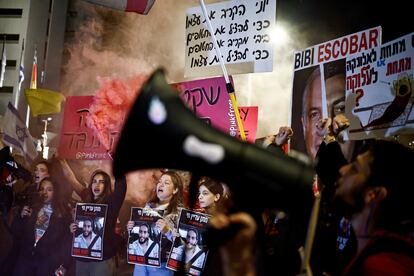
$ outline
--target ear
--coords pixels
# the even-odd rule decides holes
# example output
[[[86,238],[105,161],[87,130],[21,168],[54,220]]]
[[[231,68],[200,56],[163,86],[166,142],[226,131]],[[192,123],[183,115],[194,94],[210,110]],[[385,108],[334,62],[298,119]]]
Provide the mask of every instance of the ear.
[[[375,187],[370,187],[367,191],[366,195],[365,196],[365,202],[368,203],[379,202],[385,199],[387,195],[387,191],[386,187],[382,186],[377,186]]]
[[[221,194],[217,194],[213,197],[215,197],[214,200],[216,202],[218,202],[219,201],[221,196],[219,195]]]
[[[178,188],[175,188],[173,191],[173,195],[174,195],[178,192]]]

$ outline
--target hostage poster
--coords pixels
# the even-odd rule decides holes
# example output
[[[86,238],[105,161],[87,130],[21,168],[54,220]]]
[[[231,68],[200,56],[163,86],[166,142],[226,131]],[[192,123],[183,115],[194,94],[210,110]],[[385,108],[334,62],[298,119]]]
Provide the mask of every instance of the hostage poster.
[[[147,266],[160,267],[161,263],[161,232],[156,225],[157,220],[162,219],[162,214],[158,211],[151,209],[132,207],[131,210],[131,219],[129,219],[135,223],[129,234],[127,255],[128,263]]]
[[[204,242],[203,235],[210,217],[209,215],[192,211],[187,209],[182,209],[179,219],[178,230],[179,235],[174,239],[170,255],[167,261],[167,268],[176,271],[184,270],[187,275],[199,275],[202,273],[207,257],[208,251]]]
[[[72,256],[91,259],[102,260],[103,258],[103,243],[107,209],[107,204],[76,203],[75,221],[77,224],[77,229],[74,234],[72,245]]]

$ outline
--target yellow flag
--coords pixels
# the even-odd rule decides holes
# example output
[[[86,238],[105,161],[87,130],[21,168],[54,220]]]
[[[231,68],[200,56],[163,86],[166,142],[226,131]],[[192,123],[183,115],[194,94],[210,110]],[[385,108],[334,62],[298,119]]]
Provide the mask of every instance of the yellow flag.
[[[31,114],[35,117],[39,115],[52,114],[61,112],[61,102],[66,99],[61,93],[45,89],[25,89],[25,93],[27,102],[30,107]]]

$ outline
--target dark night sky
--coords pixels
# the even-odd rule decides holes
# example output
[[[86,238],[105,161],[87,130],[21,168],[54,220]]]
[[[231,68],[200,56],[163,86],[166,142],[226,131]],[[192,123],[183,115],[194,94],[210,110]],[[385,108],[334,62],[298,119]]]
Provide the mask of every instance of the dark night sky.
[[[395,0],[393,1],[385,1],[387,4],[380,3],[380,1],[367,0],[351,0],[347,1],[321,0],[277,0],[277,20],[286,21],[290,22],[298,27],[301,32],[307,34],[307,38],[311,45],[317,44],[338,37],[381,25],[382,27],[382,42],[386,42],[394,39],[414,31],[413,13],[413,9],[408,6],[410,1]]]

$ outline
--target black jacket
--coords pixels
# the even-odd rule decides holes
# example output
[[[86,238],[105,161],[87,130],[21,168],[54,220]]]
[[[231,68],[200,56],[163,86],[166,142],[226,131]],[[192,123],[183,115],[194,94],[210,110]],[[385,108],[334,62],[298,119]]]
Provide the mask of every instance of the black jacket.
[[[54,271],[61,265],[67,268],[69,267],[72,259],[71,256],[71,235],[69,231],[69,226],[71,221],[71,217],[69,213],[60,217],[53,212],[50,219],[49,225],[44,234],[35,247],[35,225],[38,213],[40,208],[36,208],[30,217],[21,218],[20,215],[13,221],[12,230],[15,244],[18,249],[18,254],[21,258],[40,263],[38,264],[49,268],[46,270]]]

